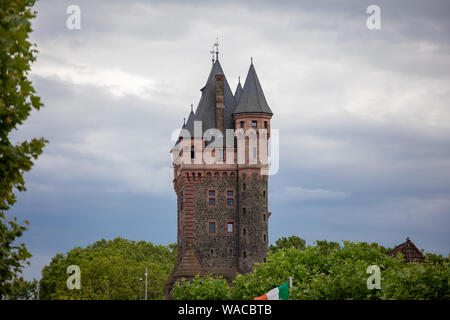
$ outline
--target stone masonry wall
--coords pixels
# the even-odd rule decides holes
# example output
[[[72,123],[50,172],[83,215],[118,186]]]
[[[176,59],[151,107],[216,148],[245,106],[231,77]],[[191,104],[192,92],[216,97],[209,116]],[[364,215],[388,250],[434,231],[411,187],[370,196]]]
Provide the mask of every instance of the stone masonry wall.
[[[259,176],[259,169],[255,172],[240,175],[239,182],[239,245],[240,249],[239,262],[239,272],[243,273],[250,272],[253,266],[256,262],[264,262],[266,257],[268,245],[268,183],[267,176]]]
[[[208,272],[222,275],[229,280],[233,279],[238,268],[238,225],[237,206],[236,173],[225,172],[216,172],[208,173],[203,181],[194,185],[195,221],[195,248],[197,256],[204,269]],[[215,206],[209,206],[209,190],[215,190]],[[227,191],[233,190],[233,203],[231,207],[227,203]],[[216,227],[215,233],[209,233],[209,222],[214,220]],[[233,233],[228,232],[227,225],[228,221],[233,223]]]

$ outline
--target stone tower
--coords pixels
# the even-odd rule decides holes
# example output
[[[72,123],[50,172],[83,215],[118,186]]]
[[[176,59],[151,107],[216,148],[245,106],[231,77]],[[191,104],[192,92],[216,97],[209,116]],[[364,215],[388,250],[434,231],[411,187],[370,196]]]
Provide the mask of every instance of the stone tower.
[[[191,279],[197,274],[213,273],[221,275],[231,282],[237,272],[244,273],[251,271],[255,263],[265,261],[268,244],[268,222],[270,214],[268,209],[267,141],[270,136],[270,121],[273,114],[267,103],[253,63],[251,63],[243,88],[239,83],[233,95],[219,61],[217,55],[206,83],[201,90],[201,98],[195,113],[192,108],[187,120],[183,125],[180,137],[171,151],[174,171],[173,183],[177,198],[177,234],[178,254],[176,264],[167,282],[167,295],[175,282],[182,279]]]

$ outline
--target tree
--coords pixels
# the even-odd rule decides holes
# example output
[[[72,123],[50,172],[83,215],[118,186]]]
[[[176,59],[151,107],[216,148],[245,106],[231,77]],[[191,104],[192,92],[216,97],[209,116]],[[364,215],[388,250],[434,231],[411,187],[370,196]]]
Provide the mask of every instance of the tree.
[[[184,281],[176,282],[171,292],[173,296],[178,299],[187,300],[226,300],[231,298],[231,294],[230,289],[226,280],[221,276],[216,276],[209,274],[205,276],[201,276],[197,275],[192,281]]]
[[[22,277],[18,278],[14,278],[14,279],[11,284],[11,291],[8,297],[9,300],[25,300],[36,299],[37,293],[37,283],[38,283],[36,279],[33,279],[33,281],[26,281]]]
[[[112,240],[100,240],[84,248],[77,247],[69,251],[66,255],[58,254],[53,258],[49,265],[44,267],[42,271],[42,278],[40,282],[40,299],[65,299],[122,300],[138,300],[141,292],[144,298],[144,283],[138,280],[143,277],[147,266],[148,270],[148,299],[165,299],[165,283],[174,265],[176,258],[176,252],[173,245],[166,246],[158,245],[143,241],[136,242],[120,238]],[[81,273],[81,288],[70,290],[66,287],[69,275],[66,268],[71,265],[79,266]]]
[[[37,51],[33,44],[29,42],[29,35],[32,31],[31,21],[37,14],[31,10],[36,0],[1,0],[0,5],[0,156],[0,297],[11,294],[12,286],[12,280],[17,277],[23,268],[23,264],[31,255],[24,244],[16,245],[15,240],[22,235],[26,229],[27,221],[22,225],[15,219],[8,219],[5,212],[16,202],[15,190],[26,191],[23,174],[31,169],[33,162],[41,153],[44,146],[47,141],[43,138],[30,140],[15,144],[10,141],[9,134],[27,119],[33,108],[38,110],[43,106],[29,78],[30,65],[36,58]]]
[[[281,248],[269,253],[266,263],[257,264],[251,273],[239,274],[228,288],[224,287],[221,280],[208,276],[208,281],[201,277],[197,277],[191,282],[181,282],[176,284],[172,293],[175,299],[232,299],[247,300],[261,295],[287,281],[288,277],[293,276],[293,285],[290,289],[290,299],[338,300],[351,299],[445,299],[450,300],[449,281],[450,277],[449,258],[441,255],[426,254],[425,263],[404,263],[401,255],[395,257],[387,256],[388,249],[373,243],[343,241],[342,245],[336,242],[328,242],[324,240],[317,242],[303,250],[292,248]],[[381,270],[381,290],[370,290],[367,285],[368,274],[366,268],[371,265],[377,265]],[[219,294],[216,288],[221,288]]]
[[[287,238],[283,237],[277,240],[276,239],[275,245],[270,245],[268,249],[272,252],[274,252],[279,249],[284,248],[294,248],[300,250],[305,250],[305,246],[306,242],[305,240],[299,237],[294,235]]]

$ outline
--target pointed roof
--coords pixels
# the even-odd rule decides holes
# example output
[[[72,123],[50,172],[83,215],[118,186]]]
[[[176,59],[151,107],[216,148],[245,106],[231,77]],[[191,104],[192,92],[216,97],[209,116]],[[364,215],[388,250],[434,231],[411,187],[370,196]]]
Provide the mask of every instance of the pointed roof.
[[[405,242],[401,244],[396,247],[391,251],[387,254],[390,256],[395,256],[400,253],[403,255],[405,263],[406,262],[424,262],[425,260],[423,254],[414,244],[408,237]]]
[[[198,274],[206,274],[196,255],[192,246],[189,246],[181,259],[180,264],[175,266],[173,272],[173,277],[177,280],[183,278],[189,278],[193,277]]]
[[[240,78],[239,76],[239,81],[237,87],[235,91],[234,98],[235,96],[236,103],[239,103],[240,98],[243,90],[241,85]]]
[[[215,74],[224,74],[222,68],[218,59],[217,59],[213,65],[205,86],[201,89],[202,95],[198,106],[195,113],[195,120],[202,121],[202,126],[203,132],[211,128],[216,128],[216,85]],[[236,101],[228,83],[226,77],[225,77],[223,82],[224,86],[224,129],[233,128],[233,122],[232,115],[236,105]]]
[[[267,103],[253,63],[251,63],[238,104],[233,114],[246,113],[258,113],[273,114]]]
[[[184,118],[183,124],[181,127],[181,129],[187,129],[190,134],[192,138],[194,135],[194,127],[195,115],[192,109],[192,104],[191,106],[191,110],[189,114],[187,122]],[[171,152],[178,149],[178,147],[177,147],[179,143],[181,135],[181,131],[177,141],[175,143],[171,150]]]
[[[192,109],[191,110],[185,125],[183,126],[183,130],[184,129],[188,130],[192,138],[194,135],[194,127],[195,115]]]

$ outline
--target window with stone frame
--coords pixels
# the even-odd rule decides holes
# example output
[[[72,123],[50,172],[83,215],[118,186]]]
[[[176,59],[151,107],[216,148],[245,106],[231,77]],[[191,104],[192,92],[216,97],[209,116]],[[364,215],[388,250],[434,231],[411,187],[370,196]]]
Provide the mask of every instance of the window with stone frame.
[[[208,221],[207,230],[209,234],[215,234],[216,232],[216,221],[214,220],[210,220]]]
[[[230,234],[234,233],[234,222],[232,221],[228,221],[227,224],[227,233]]]
[[[211,188],[207,189],[207,205],[210,207],[215,207],[217,202],[217,192],[215,188]]]
[[[227,189],[226,192],[226,205],[229,207],[234,207],[235,201],[235,193],[233,189]]]

